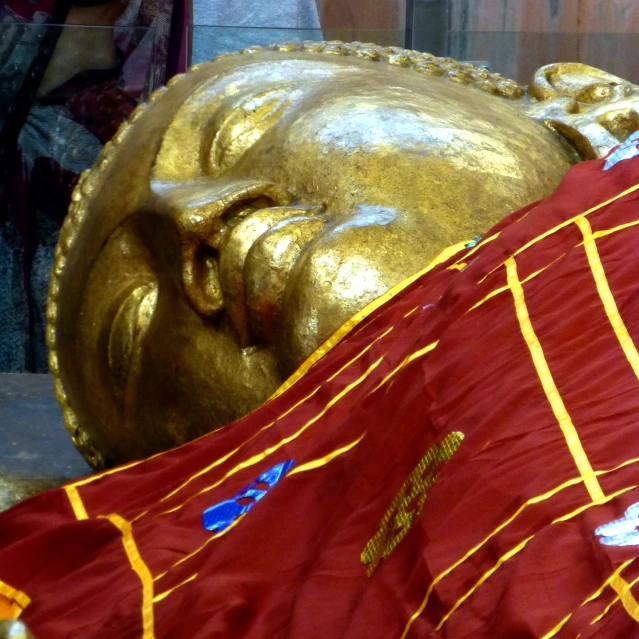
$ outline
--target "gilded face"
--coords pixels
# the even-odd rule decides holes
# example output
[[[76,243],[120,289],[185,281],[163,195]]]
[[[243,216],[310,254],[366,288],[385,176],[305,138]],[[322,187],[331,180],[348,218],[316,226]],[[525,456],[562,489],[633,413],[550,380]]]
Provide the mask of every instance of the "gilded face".
[[[551,193],[576,156],[558,136],[522,114],[514,102],[439,76],[426,57],[410,64],[413,69],[354,57],[301,52],[261,52],[223,58],[188,74],[136,116],[81,187],[75,206],[83,224],[67,231],[68,259],[58,287],[55,345],[65,397],[83,431],[108,460],[122,461],[156,452],[222,426],[264,402],[280,383],[349,317],[397,283],[421,269],[446,246],[481,234],[511,211]],[[459,71],[493,93],[498,89],[484,72]],[[517,87],[500,81],[506,94]]]

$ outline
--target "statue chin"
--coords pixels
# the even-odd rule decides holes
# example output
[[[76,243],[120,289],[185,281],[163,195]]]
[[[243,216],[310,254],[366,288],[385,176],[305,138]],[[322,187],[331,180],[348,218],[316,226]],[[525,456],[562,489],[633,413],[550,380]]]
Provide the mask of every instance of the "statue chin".
[[[539,71],[527,95],[517,84],[485,70],[420,53],[361,44],[309,43],[280,45],[224,56],[175,78],[136,111],[102,153],[95,167],[80,179],[56,251],[49,298],[47,337],[57,396],[74,443],[95,468],[145,457],[222,427],[262,404],[331,334],[367,304],[425,266],[447,246],[482,235],[506,215],[552,192],[570,166],[583,157],[601,156],[636,128],[639,88],[585,65],[553,65]]]

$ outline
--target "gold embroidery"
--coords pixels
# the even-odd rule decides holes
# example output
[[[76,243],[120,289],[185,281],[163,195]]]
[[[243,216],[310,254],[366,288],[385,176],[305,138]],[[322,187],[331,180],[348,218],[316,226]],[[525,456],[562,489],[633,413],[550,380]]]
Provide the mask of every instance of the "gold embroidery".
[[[464,437],[462,432],[453,432],[446,436],[443,441],[431,447],[424,457],[410,474],[381,520],[378,531],[367,544],[361,555],[361,562],[368,565],[367,574],[371,576],[383,558],[387,558],[408,532],[412,523],[421,511],[428,495],[437,478],[442,465],[446,463],[457,451]]]

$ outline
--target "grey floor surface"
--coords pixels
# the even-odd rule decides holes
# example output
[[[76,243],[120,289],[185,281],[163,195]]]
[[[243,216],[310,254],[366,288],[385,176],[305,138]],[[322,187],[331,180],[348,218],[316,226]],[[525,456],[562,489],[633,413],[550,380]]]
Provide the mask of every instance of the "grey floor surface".
[[[90,473],[90,468],[75,448],[64,425],[62,415],[53,393],[53,383],[51,375],[1,373],[0,378],[0,474],[48,479],[70,479]]]

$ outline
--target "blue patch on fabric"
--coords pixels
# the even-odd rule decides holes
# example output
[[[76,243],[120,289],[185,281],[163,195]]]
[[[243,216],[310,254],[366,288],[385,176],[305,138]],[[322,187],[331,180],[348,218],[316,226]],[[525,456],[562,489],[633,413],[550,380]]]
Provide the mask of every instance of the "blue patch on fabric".
[[[268,491],[280,481],[294,464],[294,460],[289,460],[272,467],[260,475],[248,486],[230,499],[221,502],[205,510],[203,514],[203,524],[206,529],[213,532],[221,532],[230,526],[239,517],[245,514],[259,501],[266,495]],[[256,488],[261,484],[266,484],[269,488]],[[238,503],[243,499],[248,503]]]
[[[608,524],[600,526],[595,530],[595,534],[600,537],[599,541],[604,545],[613,546],[635,546],[639,545],[639,503],[635,503],[626,510],[623,518],[614,521]]]
[[[639,132],[636,132],[627,139],[623,144],[610,154],[605,163],[603,170],[608,171],[621,161],[631,159],[639,155]]]
[[[465,244],[464,248],[471,248],[475,246],[481,241],[482,237],[480,236],[478,236],[471,241],[466,244]]]

